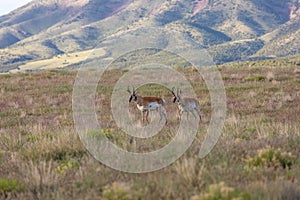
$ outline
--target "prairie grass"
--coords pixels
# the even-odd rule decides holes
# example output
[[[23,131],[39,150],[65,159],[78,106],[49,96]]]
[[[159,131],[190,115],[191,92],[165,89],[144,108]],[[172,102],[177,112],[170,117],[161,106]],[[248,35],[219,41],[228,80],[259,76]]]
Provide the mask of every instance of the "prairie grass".
[[[192,83],[202,107],[203,118],[193,144],[183,156],[170,166],[159,171],[143,174],[130,174],[117,171],[105,166],[91,156],[79,139],[74,127],[72,112],[72,88],[76,75],[76,71],[60,71],[52,70],[28,74],[0,75],[0,199],[221,199],[296,199],[300,197],[300,147],[300,97],[299,78],[294,74],[294,67],[277,65],[273,67],[262,63],[252,63],[236,65],[225,65],[219,67],[226,88],[228,112],[222,135],[212,152],[204,159],[197,158],[198,152],[206,133],[210,121],[211,111],[209,92],[200,76],[196,76],[192,69],[179,69]],[[178,130],[178,120],[176,116],[176,105],[168,103],[166,107],[169,123],[154,137],[147,139],[133,138],[117,127],[110,110],[110,97],[115,83],[127,70],[112,70],[107,73],[97,89],[96,102],[97,114],[104,128],[101,133],[94,133],[106,137],[120,147],[135,152],[147,152],[161,148],[170,142]],[[157,85],[140,87],[140,94],[161,95],[170,102],[172,97],[167,90]],[[134,105],[130,105],[131,116],[136,123],[140,123],[140,114]]]

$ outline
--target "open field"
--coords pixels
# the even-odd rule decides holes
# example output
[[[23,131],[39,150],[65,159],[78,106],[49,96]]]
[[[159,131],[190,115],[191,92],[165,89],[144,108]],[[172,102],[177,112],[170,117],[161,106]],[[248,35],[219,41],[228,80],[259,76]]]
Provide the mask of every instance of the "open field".
[[[39,70],[63,68],[70,66],[74,64],[77,64],[83,61],[88,58],[90,59],[96,57],[103,56],[106,52],[102,49],[95,49],[91,50],[88,50],[74,53],[66,54],[59,55],[49,59],[40,60],[36,61],[28,62],[25,64],[18,67],[18,69],[11,70],[10,73],[14,73],[30,71]]]
[[[225,84],[227,96],[227,117],[221,138],[211,153],[204,159],[199,159],[197,155],[209,124],[211,108],[209,94],[204,82],[198,74],[189,68],[178,70],[190,80],[201,102],[203,117],[203,122],[199,124],[198,134],[194,142],[187,152],[172,165],[157,172],[142,174],[133,174],[118,172],[103,165],[92,157],[84,147],[75,131],[72,113],[72,91],[76,75],[76,71],[63,71],[49,70],[44,72],[21,74],[8,74],[0,75],[0,199],[158,199],[300,199],[300,75],[296,72],[297,64],[281,64],[263,61],[256,63],[244,63],[219,66]],[[140,87],[140,94],[163,95],[168,102],[167,111],[169,123],[158,135],[148,140],[138,140],[132,145],[130,137],[116,127],[109,109],[111,93],[116,82],[127,70],[112,70],[106,73],[97,90],[96,106],[98,115],[105,127],[101,133],[123,148],[138,152],[148,151],[159,148],[170,142],[178,125],[175,105],[170,104],[171,96],[167,90],[156,85]],[[131,107],[132,115],[137,122],[140,116],[135,107]]]

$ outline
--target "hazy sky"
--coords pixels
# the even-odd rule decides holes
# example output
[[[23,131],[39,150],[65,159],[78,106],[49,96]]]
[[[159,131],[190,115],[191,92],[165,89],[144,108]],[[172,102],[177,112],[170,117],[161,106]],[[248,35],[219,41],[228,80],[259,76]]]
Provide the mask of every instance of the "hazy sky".
[[[1,16],[8,13],[13,10],[26,4],[32,0],[0,0],[0,16]]]

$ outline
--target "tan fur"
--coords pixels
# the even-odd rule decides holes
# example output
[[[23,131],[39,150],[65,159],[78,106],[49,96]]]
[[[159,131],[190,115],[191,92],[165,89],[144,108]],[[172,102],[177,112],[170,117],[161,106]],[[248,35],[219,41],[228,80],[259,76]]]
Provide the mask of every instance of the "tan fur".
[[[202,119],[200,111],[200,104],[198,100],[194,98],[184,97],[186,98],[181,97],[181,91],[179,90],[177,90],[177,96],[175,93],[175,88],[173,88],[172,91],[171,91],[174,97],[174,101],[175,100],[177,101],[173,103],[177,103],[178,111],[178,116],[180,121],[182,116],[183,112],[187,112],[187,118],[188,118],[190,111],[196,118],[196,116],[194,112],[195,109],[200,119],[201,122],[202,120]]]
[[[128,91],[131,95],[130,102],[134,102],[133,101],[136,103],[137,107],[141,112],[142,117],[142,121],[144,122],[145,116],[146,113],[146,120],[149,124],[148,118],[149,112],[155,110],[159,111],[159,113],[161,118],[161,120],[163,116],[166,120],[166,124],[167,122],[166,114],[164,111],[164,106],[165,102],[161,97],[149,96],[142,96],[138,95],[134,89],[134,87],[132,94],[128,87]]]
[[[147,106],[149,103],[153,102],[157,102],[159,104],[163,105],[164,103],[163,99],[161,97],[149,96],[136,96],[138,97],[137,99],[137,103],[141,106]]]

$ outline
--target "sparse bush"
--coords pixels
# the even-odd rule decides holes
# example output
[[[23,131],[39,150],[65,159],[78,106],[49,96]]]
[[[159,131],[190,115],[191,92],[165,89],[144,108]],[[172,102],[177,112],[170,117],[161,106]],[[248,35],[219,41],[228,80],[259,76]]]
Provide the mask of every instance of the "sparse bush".
[[[294,162],[296,158],[296,157],[289,152],[282,152],[282,150],[269,147],[266,148],[258,150],[258,155],[253,157],[249,157],[246,161],[247,165],[247,168],[251,168],[255,169],[258,167],[265,167],[269,168],[272,167],[275,169],[282,167],[283,169],[287,168],[290,169]]]
[[[102,138],[100,137],[105,137],[112,140],[113,138],[114,140],[114,134],[113,136],[114,130],[115,129],[109,128],[102,128],[101,131],[97,130],[92,130],[87,132],[88,135],[99,137]]]
[[[7,134],[8,135],[4,135],[0,136],[0,148],[6,150],[4,151],[16,152],[18,151],[25,145],[26,141],[21,135],[19,135],[16,137],[15,135],[11,135]]]
[[[72,121],[62,121],[64,122],[60,122],[60,124],[62,127],[67,126],[73,126],[74,124],[74,122]]]
[[[75,160],[65,160],[61,162],[57,168],[57,171],[60,173],[64,173],[73,169],[75,169],[79,168],[79,163]]]
[[[245,200],[250,200],[250,194],[242,192],[238,190],[231,187],[226,186],[224,182],[220,182],[219,184],[214,184],[209,186],[207,191],[204,194],[192,196],[191,199],[192,200],[219,200],[217,199],[228,200],[236,199]]]
[[[29,161],[31,162],[22,163],[20,167],[20,172],[22,175],[22,179],[28,188],[28,189],[36,192],[37,193],[41,193],[46,192],[53,189],[54,188],[58,187],[59,180],[59,176],[55,169],[57,164],[52,161],[39,161],[35,162]]]
[[[204,184],[200,181],[202,180],[203,170],[204,166],[197,166],[198,163],[199,165],[199,161],[195,158],[191,157],[193,158],[186,159],[188,158],[184,158],[174,164],[175,169],[177,174],[180,174],[180,182],[181,184],[189,186],[190,185],[199,185]]]
[[[105,187],[103,192],[102,195],[105,200],[128,200],[133,199],[133,198],[130,191],[130,186],[127,185],[129,184],[118,182],[114,182],[113,184]]]
[[[263,81],[267,78],[266,77],[262,75],[258,75],[254,77],[249,77],[244,80],[248,81]]]
[[[40,137],[38,135],[28,134],[29,135],[25,135],[27,136],[25,137],[27,142],[36,142],[40,140]]]
[[[1,74],[1,77],[6,78],[10,78],[13,77],[9,74]]]
[[[7,193],[18,192],[23,191],[24,189],[24,188],[21,182],[14,179],[0,178],[0,198],[2,193],[2,195],[7,195]]]

